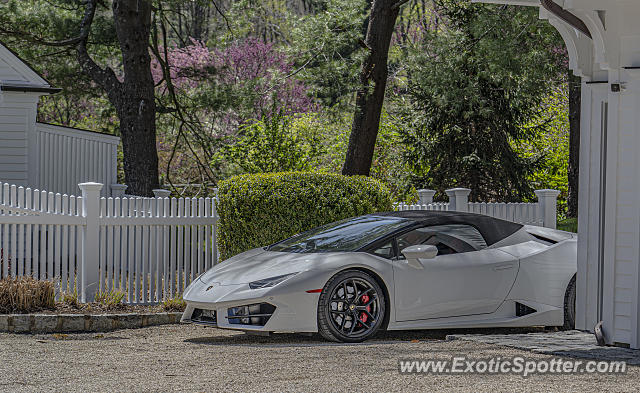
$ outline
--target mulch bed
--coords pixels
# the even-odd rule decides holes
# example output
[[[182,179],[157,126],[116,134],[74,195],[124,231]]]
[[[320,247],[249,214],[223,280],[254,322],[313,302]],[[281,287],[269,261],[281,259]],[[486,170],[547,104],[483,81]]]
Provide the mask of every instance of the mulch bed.
[[[183,311],[178,309],[166,309],[161,305],[138,305],[120,304],[111,306],[107,306],[102,304],[96,303],[78,304],[77,306],[64,303],[56,303],[55,309],[44,309],[32,312],[29,314],[73,314],[92,315],[107,314],[144,313],[153,313],[170,312]]]

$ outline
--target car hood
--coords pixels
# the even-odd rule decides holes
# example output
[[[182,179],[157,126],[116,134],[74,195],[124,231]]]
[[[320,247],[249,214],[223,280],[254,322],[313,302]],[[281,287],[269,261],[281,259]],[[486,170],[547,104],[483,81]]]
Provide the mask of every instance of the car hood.
[[[257,248],[237,255],[217,265],[202,275],[199,279],[207,284],[214,283],[218,283],[222,285],[245,284],[258,280],[288,274],[310,270],[321,262],[324,258],[331,254],[325,253],[292,253],[267,251],[261,248]]]

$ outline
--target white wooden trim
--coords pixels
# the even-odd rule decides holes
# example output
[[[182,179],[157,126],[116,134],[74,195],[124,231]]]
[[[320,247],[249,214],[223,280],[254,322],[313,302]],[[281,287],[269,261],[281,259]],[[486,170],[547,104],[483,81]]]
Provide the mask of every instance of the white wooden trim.
[[[120,143],[120,138],[114,135],[104,134],[96,132],[55,125],[37,122],[36,127],[40,132],[53,133],[51,134],[64,135],[70,137],[79,138],[117,145]]]
[[[24,77],[24,80],[10,80],[0,81],[0,84],[9,84],[5,82],[23,82],[20,84],[25,84],[25,83],[34,87],[50,87],[49,83],[16,56],[9,50],[0,43],[0,59],[12,68],[19,74]]]

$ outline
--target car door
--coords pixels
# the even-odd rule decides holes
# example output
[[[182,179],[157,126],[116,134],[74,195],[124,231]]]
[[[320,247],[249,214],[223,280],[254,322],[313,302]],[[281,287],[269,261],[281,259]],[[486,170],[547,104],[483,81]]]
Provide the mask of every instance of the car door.
[[[483,240],[475,228],[469,226],[465,228],[458,224],[454,235],[446,235],[446,226],[420,228],[398,237],[397,241],[398,257],[393,263],[394,277],[396,321],[405,321],[492,313],[497,310],[508,294],[515,280],[519,266],[517,260],[511,255],[496,249],[481,249]],[[404,247],[417,244],[431,244],[437,246],[440,253],[433,259],[420,259],[423,269],[418,269],[409,265],[400,253]],[[431,230],[433,236],[423,236]],[[469,233],[473,238],[463,235]],[[417,234],[421,236],[410,236]]]

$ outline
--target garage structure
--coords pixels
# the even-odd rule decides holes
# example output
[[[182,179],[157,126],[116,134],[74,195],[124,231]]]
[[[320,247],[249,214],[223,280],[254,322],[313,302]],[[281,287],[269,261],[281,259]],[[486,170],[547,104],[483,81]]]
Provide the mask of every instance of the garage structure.
[[[0,42],[0,183],[5,182],[15,185],[57,193],[75,195],[79,193],[78,182],[97,181],[107,185],[101,192],[104,197],[121,195],[126,187],[117,183],[117,150],[121,139],[116,136],[74,128],[44,123],[37,121],[37,106],[41,97],[59,92],[61,89],[53,87],[39,74],[13,52]]]
[[[640,30],[640,0],[473,0],[478,2],[540,7],[540,19],[548,20],[560,33],[566,44],[573,72],[582,78],[582,94],[579,198],[579,225],[576,328],[593,331],[595,325],[602,320],[606,343],[640,349],[640,153]]]

